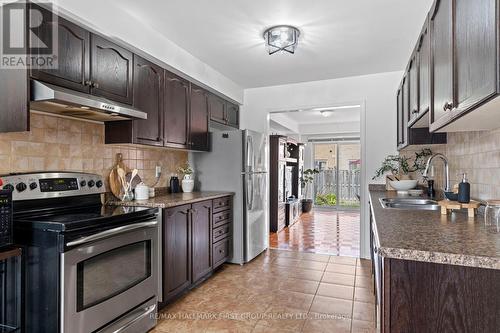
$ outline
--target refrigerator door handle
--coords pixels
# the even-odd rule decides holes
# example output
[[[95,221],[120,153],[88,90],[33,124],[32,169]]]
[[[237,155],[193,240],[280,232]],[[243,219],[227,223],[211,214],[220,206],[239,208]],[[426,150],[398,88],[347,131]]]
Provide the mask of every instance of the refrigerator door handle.
[[[251,135],[247,135],[246,146],[246,162],[245,160],[246,166],[246,171],[249,172],[253,172],[253,161],[254,151],[253,142],[253,138]]]
[[[252,176],[250,175],[245,175],[246,185],[246,192],[247,206],[247,210],[250,211],[253,209],[253,185]]]

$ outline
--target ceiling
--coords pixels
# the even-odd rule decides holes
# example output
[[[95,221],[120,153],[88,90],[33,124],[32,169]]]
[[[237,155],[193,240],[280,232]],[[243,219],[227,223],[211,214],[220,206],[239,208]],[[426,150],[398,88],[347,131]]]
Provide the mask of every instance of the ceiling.
[[[302,134],[331,134],[343,132],[360,132],[360,124],[361,110],[360,106],[353,106],[345,107],[338,109],[330,109],[331,114],[327,117],[324,117],[319,110],[301,110],[272,113],[270,115],[271,132],[274,129],[284,132]]]
[[[360,106],[354,106],[351,108],[346,108],[331,110],[331,114],[327,117],[323,116],[320,111],[312,110],[306,110],[285,112],[280,114],[285,116],[291,120],[299,124],[316,124],[333,123],[356,122],[360,121]],[[271,113],[271,120],[273,117]]]
[[[353,1],[337,0],[315,0],[311,1],[297,0],[170,0],[166,1],[156,0],[115,0],[118,8],[127,12],[159,32],[204,62],[245,88],[284,84],[403,70],[433,0],[357,0]],[[268,55],[265,50],[262,34],[265,28],[279,24],[288,24],[296,26],[302,31],[298,49],[294,55],[282,54]]]

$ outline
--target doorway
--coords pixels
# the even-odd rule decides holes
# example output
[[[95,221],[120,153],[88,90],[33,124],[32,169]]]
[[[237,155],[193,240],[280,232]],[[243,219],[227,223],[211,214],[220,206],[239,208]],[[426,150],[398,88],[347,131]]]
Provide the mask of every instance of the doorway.
[[[314,169],[318,170],[313,183],[314,202],[316,207],[340,210],[360,210],[361,152],[361,147],[359,139],[349,142],[345,142],[333,140],[316,142],[312,139],[313,150],[313,161]]]
[[[360,204],[362,175],[361,114],[361,105],[329,107],[273,112],[269,116],[269,135],[282,136],[297,142],[304,147],[302,168],[299,177],[303,178],[303,172],[308,169],[317,170],[312,183],[305,186],[298,199],[312,199],[314,207],[311,212],[302,213],[298,221],[275,232],[271,230],[269,247],[293,251],[360,257],[361,209]],[[288,179],[284,170],[282,179]]]

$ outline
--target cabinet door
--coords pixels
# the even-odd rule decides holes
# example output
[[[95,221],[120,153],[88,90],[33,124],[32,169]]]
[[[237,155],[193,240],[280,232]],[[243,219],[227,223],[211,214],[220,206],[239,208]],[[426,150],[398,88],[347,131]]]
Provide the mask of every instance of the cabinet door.
[[[419,39],[418,52],[418,78],[419,90],[418,105],[418,109],[419,115],[429,111],[430,107],[430,38],[428,26],[428,22],[426,22],[422,31],[421,35]]]
[[[0,67],[0,132],[20,132],[29,130],[29,83],[27,70]],[[2,10],[6,11],[9,10],[26,9],[25,8],[26,4],[16,2],[2,5]],[[3,30],[7,24],[0,23],[0,36],[7,32]],[[19,53],[24,54],[28,53],[26,47],[27,43],[25,43],[22,49]],[[26,31],[23,31],[25,41],[28,41]],[[24,13],[28,12],[25,10]]]
[[[203,202],[192,204],[192,281],[194,283],[209,273],[212,268],[212,234],[211,230],[212,216],[212,200]]]
[[[132,104],[133,98],[132,92],[133,66],[133,54],[129,51],[97,35],[91,34],[91,93],[114,101],[128,104]]]
[[[411,58],[408,70],[409,98],[409,122],[417,117],[418,117],[419,106],[418,105],[418,99],[419,89],[418,85],[419,81],[418,74],[418,52],[415,52]]]
[[[402,89],[401,87],[402,93],[402,97],[401,120],[402,120],[401,127],[401,148],[407,147],[408,133],[408,127],[407,127],[409,116],[409,111],[410,103],[409,96],[410,92],[409,87],[409,81],[406,75],[403,80]]]
[[[397,145],[398,149],[404,142],[403,133],[403,98],[402,87],[400,87],[397,92]]]
[[[208,113],[208,106],[207,93],[205,90],[194,85],[191,85],[190,110],[190,149],[202,151],[209,151],[209,136]]]
[[[218,97],[212,94],[210,94],[208,98],[209,102],[209,106],[210,118],[213,122],[214,121],[221,123],[226,124],[226,120],[225,109],[226,106],[225,101]]]
[[[134,54],[134,74],[133,105],[140,110],[147,113],[147,120],[134,120],[134,142],[139,144],[156,145],[163,146],[163,107],[164,87],[163,83],[164,77],[164,72],[162,68]]]
[[[190,204],[182,206],[171,208],[165,210],[163,226],[163,297],[164,302],[169,301],[191,285],[191,241]]]
[[[188,127],[189,105],[189,82],[172,73],[165,71],[165,109],[164,130],[165,146],[177,148],[188,148]]]
[[[459,112],[467,110],[496,94],[497,80],[497,52],[496,33],[498,22],[496,16],[498,11],[495,6],[496,0],[455,0],[455,44],[456,76],[456,107]]]
[[[452,0],[437,0],[434,6],[431,10],[430,17],[431,51],[431,88],[432,94],[430,122],[433,127],[447,119],[450,111],[453,107],[453,51]]]
[[[226,105],[226,116],[227,124],[232,127],[239,128],[239,106],[228,102]]]
[[[30,24],[35,27],[33,33],[38,36],[51,35],[53,31],[53,25],[57,23],[58,54],[56,69],[31,69],[31,77],[42,81],[64,87],[70,89],[88,93],[90,89],[89,82],[90,46],[90,33],[86,30],[60,17],[58,17],[48,11],[37,6],[36,9],[42,11],[44,18],[41,25],[37,26],[36,21]],[[32,40],[32,48],[35,44],[37,39]],[[37,17],[30,17],[30,20],[37,20]],[[39,40],[46,40],[42,36]]]

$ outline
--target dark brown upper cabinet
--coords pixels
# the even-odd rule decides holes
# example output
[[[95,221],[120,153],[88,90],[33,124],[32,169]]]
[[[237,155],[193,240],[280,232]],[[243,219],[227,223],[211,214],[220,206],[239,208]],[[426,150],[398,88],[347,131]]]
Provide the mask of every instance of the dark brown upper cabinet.
[[[402,87],[401,85],[397,92],[397,145],[398,149],[402,147],[404,144],[404,133],[403,112],[403,94]]]
[[[482,130],[500,127],[500,120],[496,111],[500,104],[498,98],[499,76],[498,51],[497,47],[500,39],[497,33],[498,25],[497,21],[498,3],[494,0],[480,0],[476,1],[460,0],[436,0],[430,14],[431,50],[431,69],[432,97],[430,127],[431,131],[449,131]]]
[[[237,128],[239,128],[239,106],[235,104],[228,102],[226,104],[226,117],[227,125]]]
[[[209,126],[208,97],[208,93],[203,89],[192,84],[191,83],[190,98],[190,134],[189,132],[190,140],[190,149],[201,151],[209,151]]]
[[[497,39],[496,34],[498,26],[496,4],[496,0],[455,0],[455,57],[456,65],[455,100],[456,108],[453,113],[454,117],[493,96],[497,94],[497,58]]]
[[[134,120],[134,143],[163,146],[163,126],[164,104],[164,69],[134,54],[134,72],[133,105],[138,109],[147,113],[147,120]]]
[[[29,92],[28,71],[23,69],[0,68],[0,132],[20,132],[29,130]],[[12,8],[18,8],[27,5],[15,2],[17,3],[4,4],[2,9],[6,9],[12,6]],[[24,36],[26,41],[24,49],[20,53],[26,53],[26,45],[28,45],[28,39],[25,29]],[[0,24],[0,35],[4,33],[5,24]],[[26,9],[24,12],[29,13]],[[28,20],[27,15],[25,20]]]
[[[408,128],[407,126],[409,118],[410,98],[409,93],[410,95],[410,86],[408,74],[403,78],[401,89],[402,98],[401,115],[402,122],[401,125],[401,135],[402,141],[399,148],[405,148],[408,144]]]
[[[190,96],[189,81],[186,80],[172,73],[165,71],[165,100],[164,137],[164,145],[168,147],[189,149],[189,131],[188,127],[189,123],[189,102]]]
[[[192,204],[191,214],[192,242],[192,283],[196,282],[208,274],[212,269],[212,201],[205,201],[203,202]]]
[[[429,26],[428,21],[426,21],[422,30],[420,37],[418,41],[417,51],[418,69],[418,83],[419,87],[418,104],[418,115],[420,116],[428,112],[430,108],[430,93],[431,89],[430,84],[430,41]]]
[[[431,52],[431,94],[432,98],[430,120],[431,125],[436,124],[452,110],[453,106],[453,44],[452,40],[453,32],[453,17],[452,4],[453,0],[441,0],[436,1],[430,13]]]
[[[210,120],[214,121],[219,123],[226,124],[226,104],[224,100],[215,95],[211,94],[210,94],[208,98],[209,104]]]
[[[128,104],[132,104],[133,100],[133,53],[108,40],[97,35],[91,34],[91,90],[92,94],[106,98],[118,102]]]
[[[48,35],[53,33],[53,25],[57,23],[57,30],[58,50],[57,67],[53,69],[31,69],[31,77],[35,79],[70,89],[88,93],[90,92],[90,33],[85,29],[63,18],[53,15],[45,9],[38,7],[36,8],[42,12],[44,19],[38,27],[35,21],[30,24],[35,27],[33,33],[38,36]],[[37,39],[34,39],[31,46],[34,47]],[[35,20],[32,16],[29,20]],[[45,40],[42,36],[40,39]]]
[[[216,95],[210,94],[208,100],[209,100],[209,104],[210,120],[215,122],[237,128],[239,128],[239,106],[232,103],[226,101]]]
[[[408,109],[409,113],[408,116],[409,122],[418,117],[419,111],[419,103],[418,105],[419,97],[419,87],[418,64],[418,52],[414,52],[409,64],[408,73],[408,88],[409,90],[408,94],[409,98],[409,105]]]

